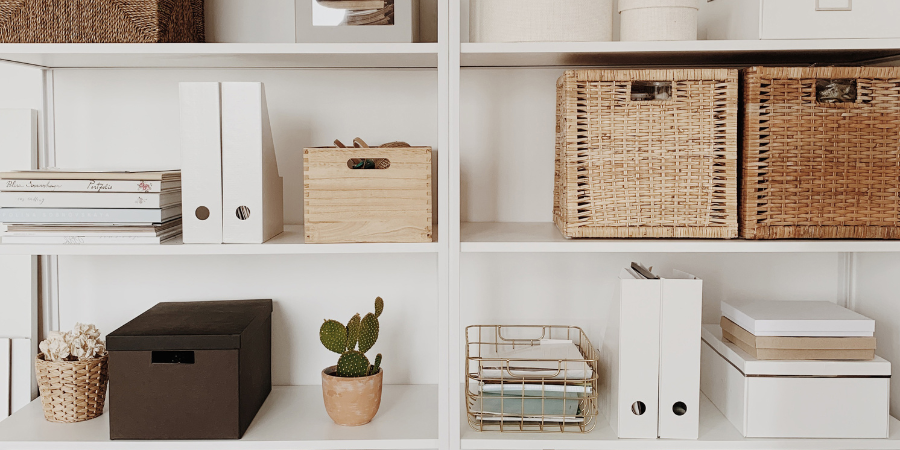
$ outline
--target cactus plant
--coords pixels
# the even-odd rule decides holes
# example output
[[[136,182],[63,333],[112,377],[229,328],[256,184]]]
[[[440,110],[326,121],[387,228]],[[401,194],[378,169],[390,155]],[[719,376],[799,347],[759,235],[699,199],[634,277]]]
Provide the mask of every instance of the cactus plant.
[[[365,355],[375,344],[379,334],[380,326],[378,318],[383,311],[384,303],[382,297],[377,297],[375,301],[375,313],[369,313],[361,318],[359,314],[354,315],[346,326],[337,321],[327,319],[320,328],[320,340],[327,349],[341,355],[336,368],[335,375],[339,377],[363,377],[377,374],[380,370],[382,355],[378,353],[373,365]]]

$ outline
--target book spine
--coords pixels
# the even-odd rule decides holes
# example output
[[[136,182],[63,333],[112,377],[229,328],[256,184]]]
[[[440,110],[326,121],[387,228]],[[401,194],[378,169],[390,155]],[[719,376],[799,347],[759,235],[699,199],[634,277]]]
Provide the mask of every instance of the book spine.
[[[5,179],[0,181],[0,192],[91,192],[146,193],[160,193],[163,185],[158,181],[134,181],[112,180],[16,180]]]
[[[0,223],[11,223],[37,224],[46,223],[159,223],[163,221],[163,212],[158,209],[64,209],[0,208]]]
[[[115,236],[120,237],[158,237],[155,231],[137,232],[126,232],[112,231],[106,232],[85,230],[87,231],[69,231],[65,232],[57,231],[42,231],[20,232],[12,232],[8,231],[0,235],[3,238],[28,238],[37,237],[41,238],[56,237],[70,237],[74,236],[81,237]]]
[[[32,237],[2,236],[2,244],[25,244],[48,245],[84,245],[107,244],[159,244],[162,240],[158,237],[109,236],[54,236]]]
[[[89,193],[78,193],[56,192],[45,193],[23,192],[0,192],[0,207],[49,208],[127,208],[152,209],[161,207],[161,194],[147,194],[113,193],[102,195],[93,195]]]

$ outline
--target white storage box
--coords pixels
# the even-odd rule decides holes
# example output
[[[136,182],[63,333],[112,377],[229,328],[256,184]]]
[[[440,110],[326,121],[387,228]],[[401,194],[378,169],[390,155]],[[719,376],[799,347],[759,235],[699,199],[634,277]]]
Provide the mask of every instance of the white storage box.
[[[702,333],[701,370],[701,390],[745,437],[784,438],[887,438],[889,434],[890,363],[878,357],[871,361],[768,361],[756,360],[733,344],[724,342],[718,325],[704,325]]]
[[[620,16],[620,41],[652,41],[697,40],[699,0],[619,0],[618,9]]]
[[[577,42],[608,41],[612,40],[612,0],[470,0],[470,42]]]
[[[870,337],[874,335],[875,325],[874,320],[830,302],[824,301],[723,301],[721,305],[722,315],[755,336],[831,337]]]
[[[900,27],[897,22],[900,17],[900,1],[894,0],[711,0],[702,2],[700,13],[700,37],[707,39],[795,39],[900,38]]]

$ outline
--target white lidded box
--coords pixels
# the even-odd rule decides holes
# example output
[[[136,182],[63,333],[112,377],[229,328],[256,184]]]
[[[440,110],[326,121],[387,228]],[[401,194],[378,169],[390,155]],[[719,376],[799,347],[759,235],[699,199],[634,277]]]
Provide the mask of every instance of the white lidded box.
[[[612,0],[470,0],[469,30],[470,42],[587,42],[612,40]]]
[[[896,24],[900,13],[900,1],[894,0],[703,0],[700,12],[700,37],[708,39],[839,39],[862,38],[900,38],[900,27]]]
[[[870,337],[874,335],[875,321],[869,318],[830,302],[822,301],[725,301],[721,302],[722,315],[755,336],[816,337]]]
[[[654,41],[697,40],[699,0],[619,0],[618,9],[620,16],[620,41]]]
[[[889,434],[889,404],[891,364],[879,357],[869,361],[785,361],[757,360],[730,343],[724,342],[719,325],[704,325],[702,333],[701,368],[701,390],[738,430],[746,437],[771,438],[887,438]]]

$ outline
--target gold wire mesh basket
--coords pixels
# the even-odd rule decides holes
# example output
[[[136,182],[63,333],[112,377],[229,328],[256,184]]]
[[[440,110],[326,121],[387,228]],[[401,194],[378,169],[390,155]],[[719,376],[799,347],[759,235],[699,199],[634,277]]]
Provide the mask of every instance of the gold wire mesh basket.
[[[536,325],[528,326],[479,325],[467,327],[466,332],[466,406],[469,425],[478,431],[523,432],[563,432],[588,433],[596,426],[599,356],[582,329],[577,327]]]

